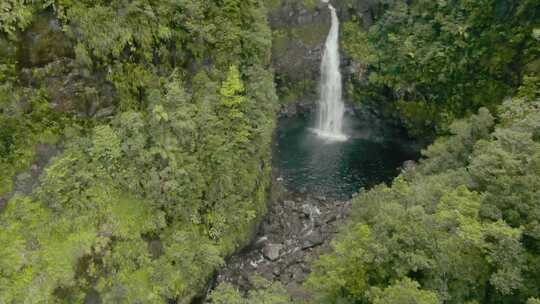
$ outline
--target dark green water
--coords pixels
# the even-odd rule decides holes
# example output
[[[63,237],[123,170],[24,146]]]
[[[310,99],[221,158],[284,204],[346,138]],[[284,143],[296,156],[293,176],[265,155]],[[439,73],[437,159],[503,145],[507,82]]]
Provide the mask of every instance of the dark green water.
[[[347,116],[345,122],[345,132],[350,138],[344,142],[329,141],[320,138],[311,131],[313,124],[311,116],[298,116],[280,119],[277,137],[277,146],[274,158],[281,177],[289,190],[297,192],[305,192],[337,199],[349,199],[354,192],[359,192],[362,187],[367,188],[383,182],[389,182],[399,173],[399,169],[405,160],[416,160],[419,155],[418,149],[414,143],[407,139],[403,132],[389,127],[383,127],[379,124],[358,121],[355,117]]]

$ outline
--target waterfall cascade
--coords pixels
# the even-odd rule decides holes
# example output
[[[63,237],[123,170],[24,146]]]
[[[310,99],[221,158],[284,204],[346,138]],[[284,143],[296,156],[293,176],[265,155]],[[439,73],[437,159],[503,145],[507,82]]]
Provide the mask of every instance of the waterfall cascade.
[[[331,12],[331,27],[325,43],[325,48],[321,64],[320,97],[318,104],[318,119],[315,131],[319,136],[333,140],[346,140],[347,138],[342,129],[343,127],[344,105],[342,99],[342,80],[340,70],[339,37],[339,22],[335,8],[329,4],[329,8]]]

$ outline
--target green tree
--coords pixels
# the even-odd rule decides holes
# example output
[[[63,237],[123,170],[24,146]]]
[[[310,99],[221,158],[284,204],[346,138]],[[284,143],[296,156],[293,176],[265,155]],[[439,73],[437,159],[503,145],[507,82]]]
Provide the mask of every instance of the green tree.
[[[251,279],[254,283],[253,289],[249,291],[246,297],[242,297],[239,291],[229,283],[220,283],[212,292],[210,296],[211,303],[222,304],[288,304],[293,303],[287,292],[280,283],[273,283],[259,277],[256,277]]]
[[[421,290],[420,285],[416,282],[407,278],[406,278],[382,290],[374,288],[371,292],[372,294],[372,303],[375,304],[433,304],[440,303],[436,293],[429,291]]]
[[[367,75],[353,80],[353,97],[364,105],[382,108],[389,113],[398,113],[412,135],[428,135],[434,132],[445,133],[448,125],[456,118],[466,117],[483,106],[493,111],[504,98],[514,94],[527,75],[535,77],[539,55],[534,30],[539,26],[535,1],[498,1],[494,0],[470,1],[402,1],[379,1],[386,9],[365,33],[359,33],[358,19],[356,25],[346,24],[344,28],[344,49],[353,59],[367,66]]]
[[[223,127],[230,131],[226,133],[226,134],[230,141],[242,145],[249,141],[251,133],[250,125],[245,113],[247,99],[245,96],[245,89],[241,79],[239,71],[237,67],[231,66],[228,72],[226,80],[223,82],[219,92],[221,99],[221,105],[222,105],[226,115]]]

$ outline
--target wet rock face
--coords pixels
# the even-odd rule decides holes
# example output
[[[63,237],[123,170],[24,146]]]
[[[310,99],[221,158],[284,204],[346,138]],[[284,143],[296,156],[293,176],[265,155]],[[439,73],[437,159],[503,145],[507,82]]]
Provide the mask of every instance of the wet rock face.
[[[304,115],[304,114],[313,112],[316,108],[314,103],[311,101],[299,101],[301,102],[297,102],[286,104],[284,104],[281,108],[279,112],[279,116],[282,117],[293,117],[297,115]]]
[[[23,67],[34,67],[43,66],[58,59],[66,57],[74,58],[74,54],[71,42],[64,33],[61,25],[58,19],[50,12],[39,14],[29,27],[22,34],[19,43],[18,54],[19,64]]]
[[[31,166],[30,165],[30,170],[22,172],[17,175],[14,180],[14,187],[13,192],[16,193],[26,194],[26,195],[30,194],[39,183],[39,178],[42,173],[49,162],[59,151],[59,147],[49,144],[41,143],[36,145],[35,150],[35,159]]]
[[[65,34],[59,21],[52,12],[45,12],[36,16],[31,24],[20,36],[17,43],[16,54],[19,77],[22,85],[30,87],[43,89],[52,107],[57,111],[75,114],[79,116],[101,118],[113,114],[114,110],[113,104],[116,94],[114,87],[111,83],[105,80],[105,75],[95,72],[91,72],[79,66],[74,58],[73,43]],[[7,49],[0,51],[0,55],[7,52],[14,57],[13,51]],[[4,43],[0,36],[0,48]]]
[[[284,106],[284,112],[294,115],[295,107],[291,108],[286,105],[292,103],[297,104],[314,103],[318,96],[318,84],[320,76],[320,64],[325,42],[330,26],[330,14],[326,2],[319,0],[266,0],[269,11],[269,22],[273,32],[272,64],[275,71],[275,76],[278,94]],[[360,19],[366,28],[373,23],[373,0],[335,0],[330,2],[337,9],[341,23],[355,18]],[[347,59],[343,53],[342,71],[344,75],[344,81],[350,75],[360,73],[362,66]]]
[[[245,291],[252,287],[252,278],[256,275],[271,281],[279,281],[286,287],[292,296],[298,299],[305,299],[307,294],[302,288],[302,284],[309,274],[311,261],[324,252],[329,249],[329,243],[337,231],[338,226],[348,213],[350,202],[345,202],[328,200],[324,197],[314,197],[307,194],[295,194],[287,193],[283,197],[272,203],[271,208],[259,231],[258,235],[250,246],[230,259],[227,264],[218,274],[216,283],[228,282]]]
[[[319,66],[322,55],[323,45],[330,26],[330,15],[328,9],[323,5],[307,6],[304,1],[292,0],[283,0],[280,4],[270,9],[269,21],[273,31],[273,37],[272,64],[276,73],[276,80],[279,96],[287,102],[295,102],[301,99],[313,99],[317,94],[317,84],[319,76]]]
[[[25,85],[45,90],[49,101],[53,109],[62,112],[74,114],[83,117],[89,117],[102,118],[110,115],[114,113],[114,102],[116,95],[116,91],[111,83],[105,80],[105,76],[98,73],[89,73],[79,67],[74,59],[66,58],[62,58],[47,64],[42,67],[28,68],[22,68],[20,79]]]

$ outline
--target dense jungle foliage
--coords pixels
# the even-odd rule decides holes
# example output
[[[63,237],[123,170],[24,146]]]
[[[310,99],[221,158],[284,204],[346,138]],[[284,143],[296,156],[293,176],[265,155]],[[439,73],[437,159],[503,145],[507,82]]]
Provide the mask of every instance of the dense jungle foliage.
[[[204,288],[225,257],[244,245],[265,210],[270,176],[270,147],[278,102],[269,65],[272,35],[267,23],[267,6],[279,7],[279,0],[4,0],[0,2],[0,303],[190,303]],[[424,157],[416,166],[407,167],[391,185],[380,185],[354,199],[351,217],[333,242],[331,251],[315,262],[306,286],[314,303],[364,304],[441,303],[540,303],[540,21],[538,0],[382,0],[373,2],[374,24],[367,30],[354,18],[342,25],[342,45],[346,55],[362,67],[349,84],[350,97],[362,105],[401,120],[412,135],[425,138],[440,137],[422,153]],[[243,294],[230,284],[218,285],[208,299],[217,304],[273,304],[294,302],[282,285],[257,279],[255,289]]]
[[[0,3],[0,202],[7,205],[0,216],[0,303],[78,303],[100,300],[104,303],[186,303],[201,290],[223,258],[247,241],[257,217],[264,213],[269,175],[270,141],[273,128],[276,99],[272,75],[268,70],[271,40],[264,5],[258,0],[174,1],[134,0],[97,1],[45,0],[39,1],[5,0]]]
[[[537,0],[452,0],[434,1],[430,0],[392,1],[376,1],[378,15],[376,21],[367,31],[362,30],[360,20],[353,20],[344,24],[342,45],[346,53],[353,59],[363,65],[363,71],[354,76],[350,89],[352,98],[366,106],[386,104],[386,113],[400,118],[406,125],[413,136],[431,136],[436,133],[448,134],[448,127],[455,118],[461,118],[474,113],[482,106],[494,111],[505,97],[512,96],[524,78],[540,69],[540,50],[538,46],[540,19],[540,5]]]
[[[452,135],[440,138],[424,152],[425,159],[419,165],[406,170],[389,186],[381,185],[363,194],[355,200],[350,221],[333,244],[333,251],[316,262],[309,283],[321,303],[524,303],[529,299],[540,295],[540,158],[540,92],[537,85],[535,98],[519,97],[504,102],[495,116],[484,108],[470,118],[454,122],[450,127]],[[380,295],[388,299],[379,301]]]

